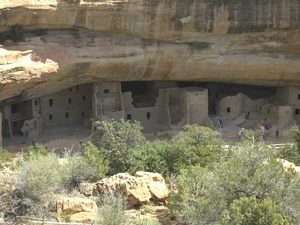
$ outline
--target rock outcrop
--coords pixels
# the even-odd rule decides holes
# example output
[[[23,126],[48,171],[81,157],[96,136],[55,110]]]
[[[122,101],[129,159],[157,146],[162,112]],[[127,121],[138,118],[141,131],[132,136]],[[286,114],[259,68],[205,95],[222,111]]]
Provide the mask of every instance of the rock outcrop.
[[[24,40],[17,43],[7,40],[0,50],[0,100],[2,104],[29,99],[56,92],[78,84],[99,81],[148,81],[146,80],[217,82],[272,86],[276,87],[292,85],[299,86],[300,70],[300,41],[299,37],[300,13],[300,1],[287,0],[253,1],[247,0],[243,1],[179,0],[141,0],[94,0],[87,1],[79,0],[74,4],[69,4],[62,0],[20,0],[16,1],[4,0],[0,4],[0,27],[3,31],[16,24],[20,24],[24,29]]]
[[[157,204],[163,204],[168,196],[168,190],[166,185],[164,179],[161,174],[156,173],[144,172],[137,172],[135,176],[132,176],[126,173],[120,173],[110,177],[111,178],[101,180],[100,182],[96,183],[96,188],[95,192],[103,193],[109,191],[113,192],[116,191],[123,194],[127,197],[127,201],[128,205],[132,206],[136,205],[147,204],[151,202]]]

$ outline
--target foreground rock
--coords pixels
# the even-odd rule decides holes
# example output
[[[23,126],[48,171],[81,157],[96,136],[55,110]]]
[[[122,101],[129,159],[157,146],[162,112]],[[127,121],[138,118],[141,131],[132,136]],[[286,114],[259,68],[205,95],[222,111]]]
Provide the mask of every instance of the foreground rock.
[[[127,196],[127,201],[128,205],[132,206],[151,203],[158,204],[164,204],[166,199],[168,196],[168,190],[164,179],[161,174],[156,173],[144,172],[137,172],[135,176],[132,176],[126,173],[120,173],[113,176],[107,179],[104,179],[97,183],[96,184],[96,192],[103,193],[107,191],[117,191],[123,193]]]

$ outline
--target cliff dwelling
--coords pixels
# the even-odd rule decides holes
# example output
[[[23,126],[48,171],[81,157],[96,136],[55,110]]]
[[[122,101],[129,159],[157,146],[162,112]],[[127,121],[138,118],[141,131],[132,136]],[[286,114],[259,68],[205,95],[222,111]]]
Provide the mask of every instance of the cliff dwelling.
[[[2,119],[2,129],[3,144],[10,143],[16,138],[22,137],[26,141],[43,135],[50,136],[56,131],[66,130],[68,135],[72,135],[76,132],[83,130],[87,136],[96,131],[96,126],[91,122],[95,119],[122,119],[133,121],[138,120],[144,128],[143,132],[147,135],[152,137],[172,135],[172,131],[178,131],[186,124],[196,124],[210,127],[214,129],[219,129],[217,117],[221,115],[224,117],[226,126],[223,127],[223,131],[237,133],[238,128],[242,126],[249,128],[256,129],[265,117],[275,129],[283,129],[300,122],[300,87],[287,87],[281,88],[254,86],[234,84],[166,81],[127,81],[125,82],[99,82],[76,85],[52,94],[20,102],[3,105],[1,109]]]

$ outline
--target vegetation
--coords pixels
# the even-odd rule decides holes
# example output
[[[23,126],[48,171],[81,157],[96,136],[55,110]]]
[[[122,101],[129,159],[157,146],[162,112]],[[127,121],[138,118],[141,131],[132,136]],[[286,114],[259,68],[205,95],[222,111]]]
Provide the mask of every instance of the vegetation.
[[[12,40],[14,42],[19,42],[24,40],[24,30],[21,25],[17,24],[11,26],[8,30],[1,33],[0,34],[0,42],[1,44],[5,43],[6,40]]]
[[[3,166],[7,163],[12,161],[12,158],[10,153],[6,150],[1,147],[0,148],[0,169],[3,169]]]
[[[64,1],[70,4],[75,4],[81,1],[79,0],[66,0]]]

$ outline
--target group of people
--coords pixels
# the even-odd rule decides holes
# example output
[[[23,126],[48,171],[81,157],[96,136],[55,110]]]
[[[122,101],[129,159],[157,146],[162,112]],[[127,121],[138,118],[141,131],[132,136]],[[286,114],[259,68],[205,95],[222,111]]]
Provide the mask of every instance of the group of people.
[[[268,124],[267,119],[264,119],[263,124],[264,136],[265,134],[268,138],[270,131],[271,127],[269,123]],[[279,138],[279,129],[277,129],[275,134],[276,138]]]

